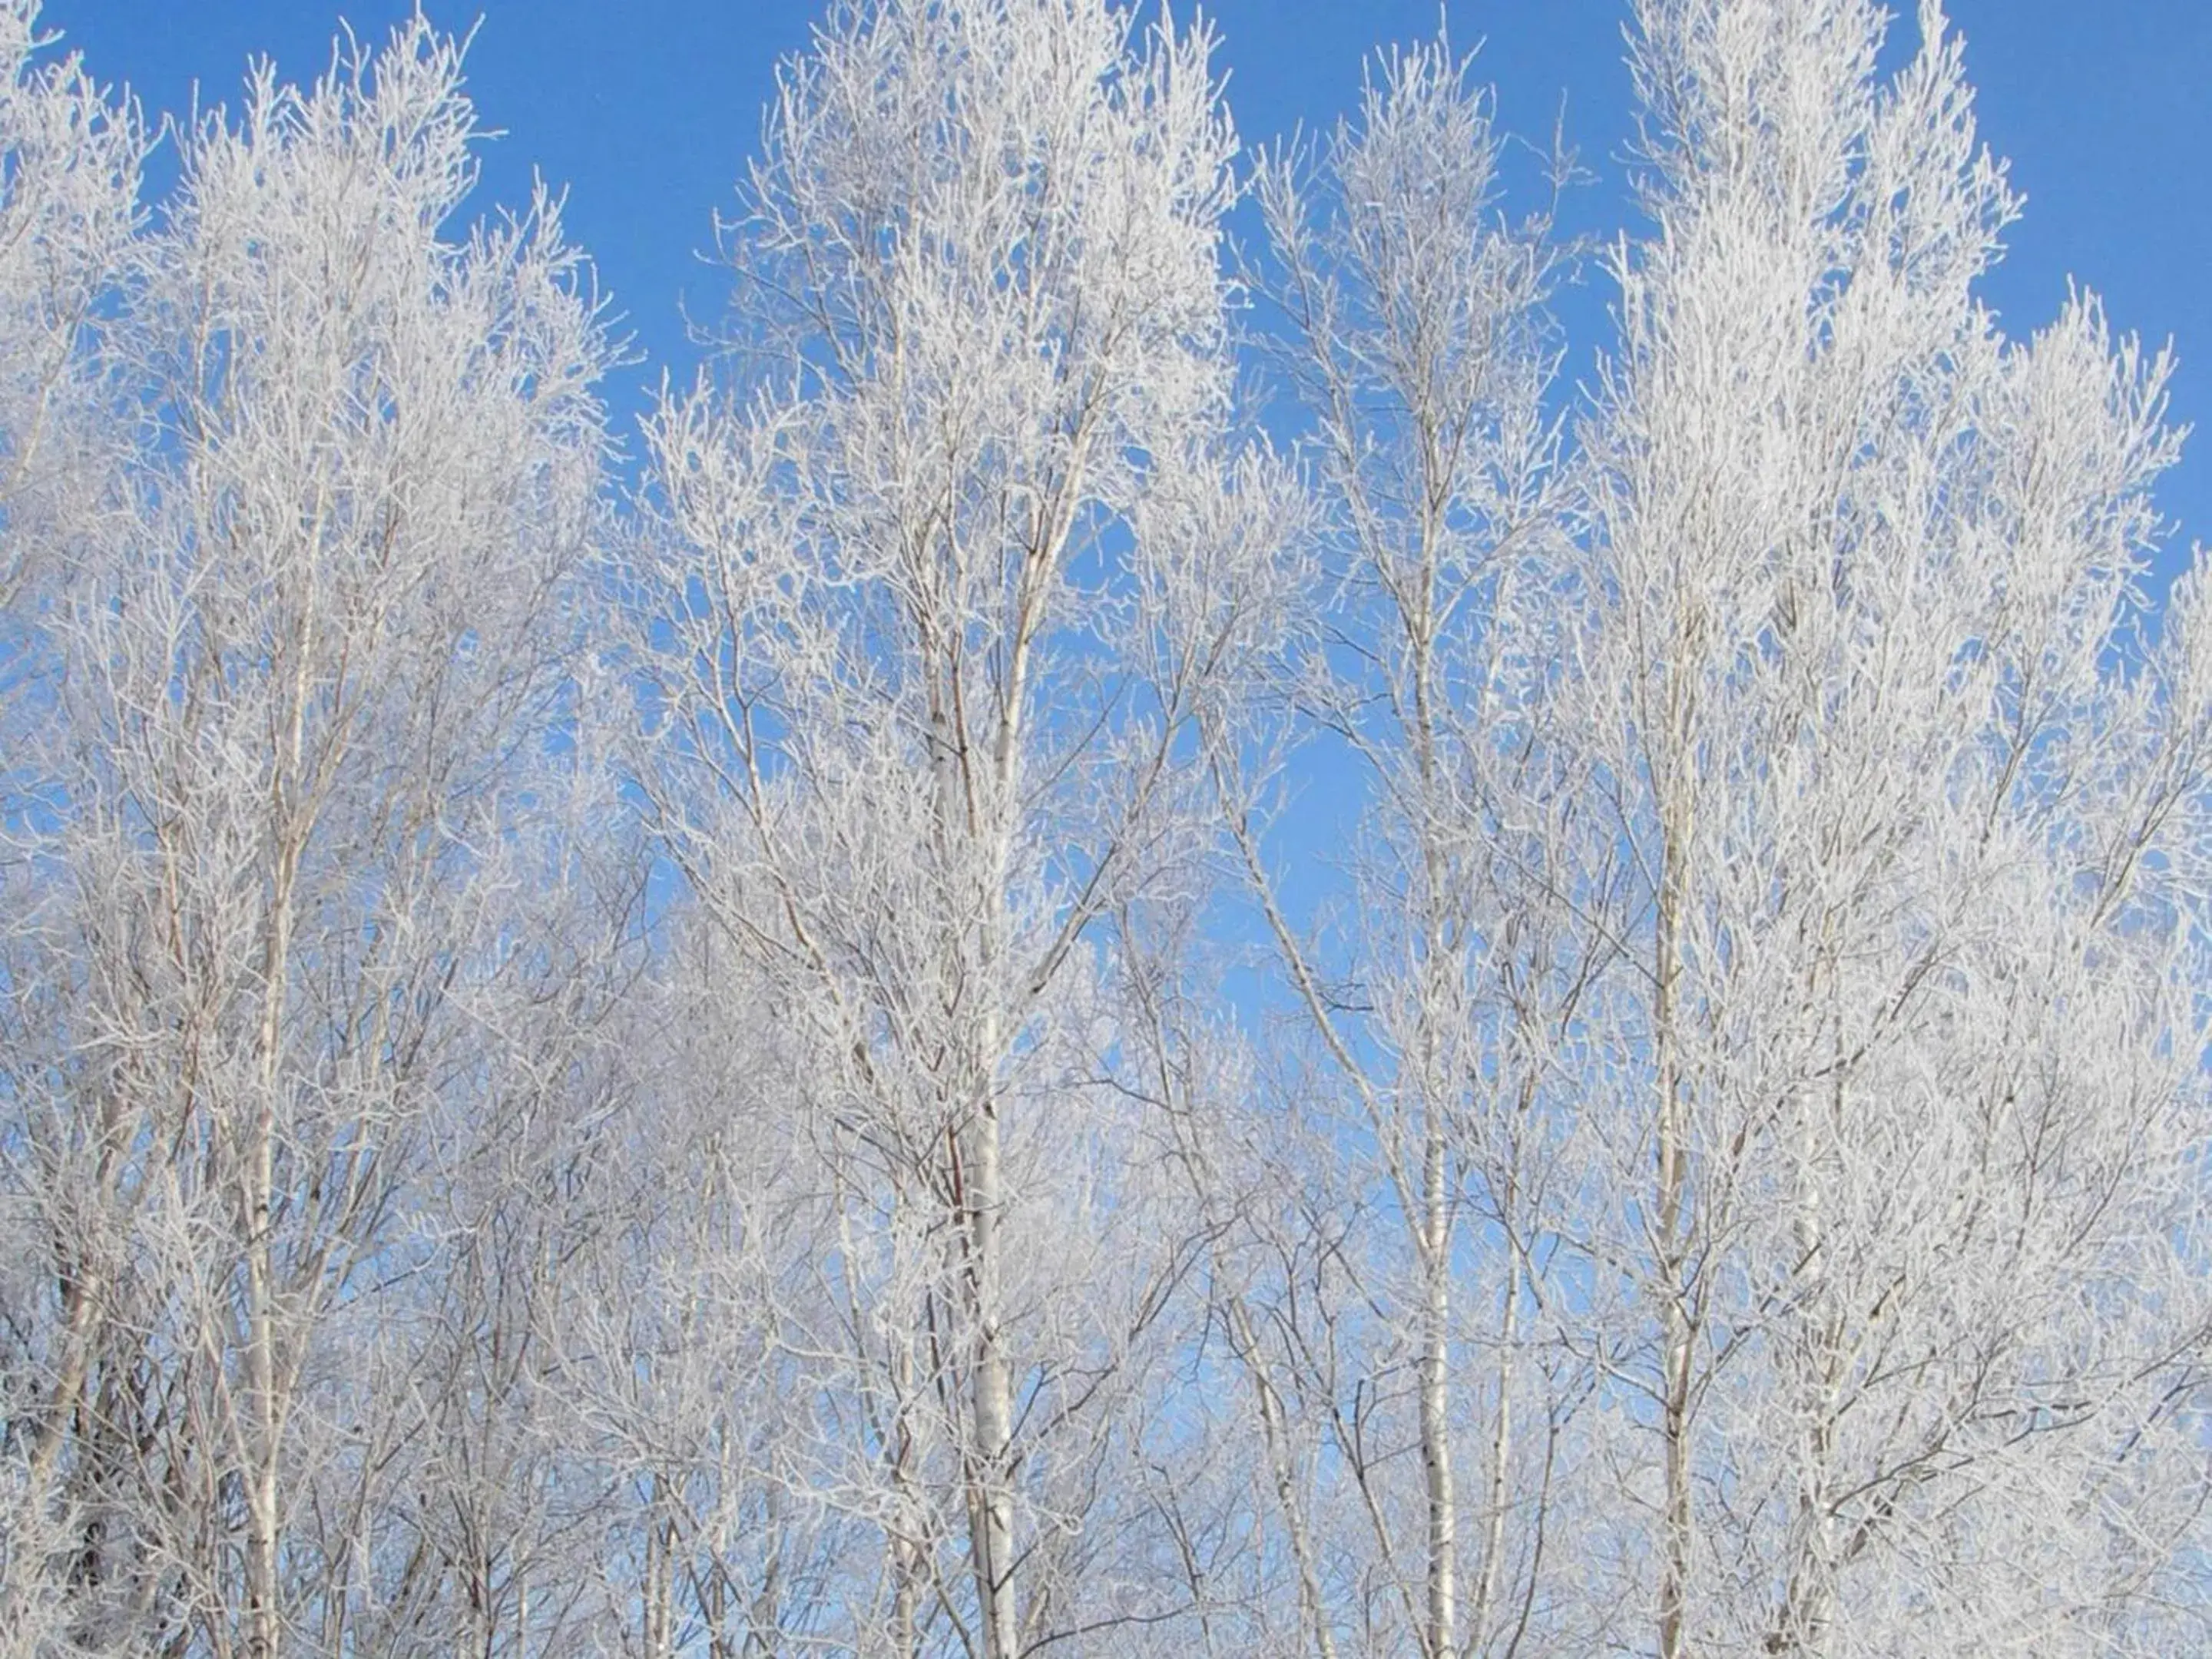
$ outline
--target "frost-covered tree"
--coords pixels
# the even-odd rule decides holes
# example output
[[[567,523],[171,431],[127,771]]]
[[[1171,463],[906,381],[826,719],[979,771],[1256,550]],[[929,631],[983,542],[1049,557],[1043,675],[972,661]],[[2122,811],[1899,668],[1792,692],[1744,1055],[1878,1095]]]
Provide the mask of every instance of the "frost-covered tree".
[[[2159,527],[2147,492],[2176,441],[2159,422],[2166,364],[2111,337],[2094,300],[2079,295],[2033,340],[2008,341],[1973,294],[2014,202],[1974,136],[1959,44],[1933,3],[1921,8],[1919,48],[1893,80],[1875,72],[1886,20],[1863,0],[1644,0],[1634,38],[1651,234],[1615,255],[1620,337],[1580,438],[1589,486],[1586,607],[1572,667],[1606,860],[1589,864],[1577,899],[1626,953],[1573,1060],[1581,1109],[1605,1138],[1590,1275],[1633,1288],[1645,1316],[1595,1343],[1623,1457],[1615,1524],[1584,1537],[1589,1571],[1650,1608],[1657,1653],[2170,1652],[2202,1643],[2203,1590],[2176,1585],[2203,1497],[2203,1176],[2206,684],[2197,574],[2153,618],[2143,586]]]
[[[53,654],[40,618],[82,549],[82,537],[112,488],[127,437],[113,416],[94,328],[95,305],[112,292],[128,259],[145,138],[133,107],[101,94],[76,58],[41,63],[36,5],[21,0],[0,7],[0,1161],[21,1155],[9,1133],[22,1083],[53,1050],[50,1027],[65,1002],[30,941],[43,876],[24,856],[24,828],[40,813],[42,780],[29,762],[23,734],[52,720]],[[64,1638],[70,1611],[46,1565],[71,1544],[40,1383],[17,1359],[33,1327],[22,1316],[53,1286],[40,1270],[52,1252],[42,1249],[0,1265],[0,1304],[11,1324],[0,1340],[0,1632],[26,1651]],[[0,1188],[0,1238],[20,1239],[11,1180]],[[88,1316],[89,1285],[74,1294],[80,1320]]]
[[[602,440],[591,386],[610,356],[551,207],[455,240],[446,227],[475,175],[456,47],[417,18],[381,52],[349,52],[304,93],[258,70],[236,118],[217,112],[180,136],[183,176],[161,224],[132,247],[128,277],[103,288],[96,371],[133,400],[125,465],[63,531],[70,568],[35,629],[55,670],[11,739],[10,762],[38,800],[9,819],[28,902],[12,924],[9,988],[21,1029],[6,1048],[8,1249],[39,1277],[11,1281],[9,1455],[37,1479],[55,1474],[69,1549],[9,1565],[65,1584],[72,1639],[86,1650],[274,1654],[338,1639],[375,1536],[336,1517],[379,1501],[377,1364],[382,1285],[407,1284],[406,1216],[438,1158],[440,1114],[488,1084],[501,1058],[481,1042],[489,987],[521,969],[500,897],[561,699],[561,583],[586,544]]]
[[[1305,1237],[1273,1241],[1276,1270],[1240,1292],[1267,1305],[1244,1350],[1264,1419],[1297,1396],[1320,1434],[1321,1497],[1285,1522],[1357,1598],[1312,1589],[1316,1643],[1443,1656],[1501,1648],[1531,1626],[1554,1495],[1549,1453],[1583,1367],[1547,1340],[1542,1291],[1551,1174],[1562,1128],[1544,1058],[1586,978],[1558,900],[1557,745],[1544,742],[1553,611],[1544,602],[1565,544],[1556,428],[1545,404],[1553,349],[1543,307],[1557,258],[1542,222],[1505,218],[1499,137],[1467,63],[1440,42],[1391,55],[1316,157],[1279,154],[1261,167],[1257,189],[1273,250],[1267,283],[1285,331],[1276,358],[1312,422],[1309,453],[1322,507],[1311,648],[1286,667],[1282,701],[1304,712],[1309,741],[1291,764],[1344,770],[1365,791],[1348,856],[1349,889],[1312,931],[1293,925],[1284,861],[1263,850],[1262,830],[1300,833],[1259,811],[1249,784],[1231,795],[1231,827],[1278,948],[1285,988],[1318,1057],[1321,1110],[1285,1109],[1269,1133],[1304,1184]],[[1218,761],[1224,778],[1255,771],[1251,733],[1227,730]]]
[[[834,1279],[849,1370],[842,1401],[813,1396],[823,1486],[882,1540],[873,1590],[842,1639],[903,1654],[959,1644],[1002,1659],[1057,1634],[1143,1628],[1162,1598],[1127,1554],[1144,1520],[1123,1471],[1144,1456],[1149,1342],[1184,1260],[1175,1230],[1151,1213],[1152,1170],[1132,1109],[1102,1081],[1113,1062],[1099,976],[1114,908],[1182,855],[1192,720],[1272,579],[1273,473],[1229,453],[1231,357],[1218,243],[1233,145],[1200,33],[1162,28],[1140,44],[1129,13],[1094,0],[891,0],[833,9],[811,52],[789,66],[732,243],[746,318],[738,386],[669,404],[651,426],[655,477],[674,538],[664,756],[691,793],[665,793],[663,829],[697,892],[776,988],[767,1009],[806,1056],[794,1135],[813,1143],[838,1197],[837,1244],[817,1270]]]

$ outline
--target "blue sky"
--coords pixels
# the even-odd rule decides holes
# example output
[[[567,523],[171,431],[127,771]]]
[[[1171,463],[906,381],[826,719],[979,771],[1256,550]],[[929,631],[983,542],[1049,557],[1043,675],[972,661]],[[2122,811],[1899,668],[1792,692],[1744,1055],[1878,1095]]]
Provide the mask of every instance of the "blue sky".
[[[2015,332],[2049,319],[2073,275],[2103,295],[2116,325],[2178,346],[2173,416],[2206,428],[2160,496],[2180,546],[2212,535],[2212,112],[2203,82],[2212,64],[2212,5],[2200,0],[1952,0],[1953,21],[1965,36],[1985,142],[2010,161],[2028,210],[1987,293]],[[485,122],[507,135],[487,150],[483,206],[526,198],[532,167],[568,191],[570,234],[592,256],[647,362],[609,392],[625,423],[663,368],[686,379],[696,360],[682,316],[716,317],[726,285],[701,255],[755,140],[777,58],[805,44],[812,0],[467,0],[425,9],[447,27],[482,23],[469,61],[471,87]],[[339,17],[374,41],[412,9],[408,0],[47,0],[43,16],[105,81],[127,82],[153,110],[234,100],[248,58],[267,52],[288,78],[308,78],[325,66]],[[1577,228],[1603,231],[1629,223],[1618,158],[1629,108],[1620,38],[1626,0],[1462,0],[1449,9],[1454,40],[1483,46],[1480,74],[1497,83],[1501,124],[1532,139],[1547,140],[1564,101],[1566,137],[1598,179],[1571,207]],[[1377,45],[1434,32],[1436,0],[1212,0],[1232,105],[1248,142],[1331,121],[1357,94],[1362,56]],[[1570,376],[1584,376],[1599,342],[1602,283],[1570,299]]]

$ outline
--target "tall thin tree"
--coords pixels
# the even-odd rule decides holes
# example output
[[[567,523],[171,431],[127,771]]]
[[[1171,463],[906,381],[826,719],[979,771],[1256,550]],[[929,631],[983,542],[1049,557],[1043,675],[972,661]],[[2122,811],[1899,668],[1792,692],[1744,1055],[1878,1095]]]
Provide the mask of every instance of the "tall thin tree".
[[[834,8],[811,52],[790,66],[732,238],[756,373],[739,392],[670,403],[652,426],[655,476],[678,537],[671,739],[714,787],[709,805],[668,812],[671,844],[748,949],[790,988],[781,1006],[815,1031],[821,1135],[837,1142],[862,1241],[839,1256],[872,1347],[886,1522],[891,1648],[914,1650],[931,1583],[921,1557],[942,1533],[910,1446],[931,1421],[956,1456],[971,1591],[961,1617],[975,1650],[1006,1659],[1079,1611],[1048,1597],[1050,1474],[1085,1436],[1085,1370],[1124,1374],[1115,1352],[1158,1305],[1141,1291],[1102,1324],[1075,1317],[1083,1291],[1037,1272],[1081,1255],[1073,1231],[1048,1244],[1047,1194],[1102,1152],[1087,983],[1115,905],[1173,854],[1194,709],[1270,559],[1251,523],[1279,484],[1264,465],[1236,469],[1225,440],[1231,374],[1218,244],[1233,144],[1200,32],[1161,29],[1140,46],[1129,14],[1097,0],[885,0]],[[1121,1258],[1152,1276],[1176,1272],[1168,1239]]]

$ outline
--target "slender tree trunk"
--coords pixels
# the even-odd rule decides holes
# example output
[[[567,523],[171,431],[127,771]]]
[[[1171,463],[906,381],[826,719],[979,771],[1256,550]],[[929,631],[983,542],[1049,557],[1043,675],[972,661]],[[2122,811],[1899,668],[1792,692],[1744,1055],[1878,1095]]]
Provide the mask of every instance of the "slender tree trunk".
[[[1007,1032],[1000,978],[1010,934],[1006,915],[1030,650],[1042,615],[1046,589],[1065,544],[1087,439],[1079,432],[1061,509],[1036,520],[1036,536],[1023,560],[998,722],[991,743],[984,817],[976,818],[973,793],[965,798],[969,844],[984,854],[978,988],[986,1000],[979,1023],[975,1115],[969,1127],[966,1181],[970,1283],[975,1335],[973,1401],[976,1468],[971,1505],[971,1544],[986,1659],[1014,1659],[1020,1647],[1013,1533],[1012,1368],[1003,1331],[1003,1247],[1000,1231],[1006,1200],[1001,1170],[999,1063]],[[962,684],[957,665],[949,678],[957,695]],[[952,721],[964,736],[965,715]]]
[[[1024,649],[1018,637],[1012,654],[1010,690],[985,775],[976,769],[957,654],[942,660],[943,642],[925,633],[925,653],[937,671],[930,690],[938,853],[975,908],[972,957],[957,934],[945,941],[956,1010],[962,995],[977,1000],[975,1008],[955,1014],[967,1027],[952,1034],[953,1051],[965,1059],[948,1078],[954,1121],[946,1128],[953,1222],[959,1243],[958,1285],[973,1333],[969,1401],[971,1443],[963,1457],[972,1577],[984,1659],[1010,1659],[1018,1650],[1018,1629],[1012,1579],[1012,1377],[1002,1323],[1001,1217],[1004,1202],[999,1094],[1000,915],[1005,901],[1006,836],[996,831],[995,815],[1006,809],[1018,727]]]
[[[917,1653],[917,1616],[915,1547],[910,1540],[902,1538],[893,1541],[893,1570],[895,1576],[891,1622],[893,1654],[899,1659],[915,1659]]]
[[[88,1376],[96,1310],[106,1289],[91,1248],[75,1248],[68,1239],[56,1238],[64,1324],[59,1343],[63,1357],[45,1417],[40,1425],[30,1462],[31,1483],[34,1488],[52,1475]],[[103,1174],[98,1190],[103,1201],[108,1195],[109,1184]]]
[[[973,1391],[974,1470],[970,1509],[974,1571],[987,1659],[1012,1659],[1018,1650],[1018,1631],[1013,1583],[1011,1367],[1001,1325],[1001,1212],[1004,1198],[1000,1170],[1000,1129],[995,1091],[987,1087],[981,1109],[969,1127],[965,1175],[975,1349]]]
[[[672,1650],[672,1617],[674,1523],[669,1515],[664,1476],[656,1472],[652,1480],[646,1547],[645,1583],[642,1588],[643,1644],[644,1659],[668,1659]]]
[[[1657,1212],[1658,1291],[1662,1316],[1662,1428],[1663,1455],[1662,1571],[1658,1607],[1660,1659],[1686,1659],[1685,1620],[1691,1534],[1689,1476],[1689,1407],[1692,1334],[1686,1273],[1685,1213],[1688,1173],[1687,1123],[1680,1071],[1677,995],[1678,949],[1683,835],[1671,811],[1662,826],[1662,878],[1656,921],[1655,1040],[1658,1090]]]
[[[1456,1644],[1456,1506],[1451,1468],[1448,1402],[1450,1245],[1445,1149],[1436,1103],[1431,1101],[1424,1150],[1422,1256],[1425,1279],[1419,1419],[1427,1509],[1426,1626],[1423,1650],[1432,1659],[1449,1659]]]
[[[1483,1555],[1470,1622],[1470,1650],[1479,1651],[1496,1604],[1504,1553],[1510,1458],[1513,1431],[1513,1369],[1519,1310],[1519,1256],[1514,1255],[1501,1312],[1497,1412],[1493,1422],[1485,1504]]]
[[[1450,1659],[1457,1636],[1457,1506],[1451,1466],[1448,1401],[1452,1230],[1443,1116],[1449,1084],[1443,1074],[1440,1025],[1447,1016],[1443,965],[1449,957],[1443,908],[1450,879],[1449,856],[1437,842],[1436,813],[1442,795],[1436,687],[1437,572],[1443,526],[1433,507],[1422,515],[1418,604],[1407,620],[1412,676],[1413,738],[1420,788],[1419,809],[1424,887],[1423,988],[1419,1060],[1425,1110],[1419,1251],[1425,1278],[1420,1379],[1419,1426],[1427,1510],[1425,1652],[1431,1659]],[[1422,418],[1421,453],[1430,501],[1437,500],[1432,458],[1437,452],[1433,420]]]
[[[998,1065],[1002,1025],[997,1002],[1006,859],[1004,836],[994,837],[978,817],[964,757],[970,752],[958,717],[957,689],[935,698],[933,714],[938,733],[937,803],[941,857],[968,866],[978,878],[972,892],[979,914],[973,959],[965,962],[957,941],[948,941],[954,983],[982,1003],[955,1041],[967,1064],[952,1073],[951,1100],[959,1116],[946,1132],[952,1161],[951,1193],[960,1255],[958,1279],[972,1333],[969,1400],[971,1443],[963,1459],[972,1576],[984,1659],[1011,1659],[1018,1651],[1018,1627],[1012,1575],[1012,1367],[1003,1328],[1001,1223],[1005,1201],[1001,1161]],[[1012,723],[1001,729],[994,756],[994,774],[1002,779],[1011,766]],[[957,672],[946,677],[947,688],[957,688]]]
[[[892,1358],[894,1408],[890,1453],[894,1533],[890,1541],[890,1569],[892,1573],[891,1644],[894,1659],[918,1659],[918,1591],[922,1545],[915,1534],[921,1508],[912,1471],[913,1446],[909,1414],[915,1381],[911,1352],[902,1337],[896,1341]]]
[[[276,1376],[277,1308],[272,1230],[277,1093],[281,1085],[279,1060],[292,929],[292,887],[297,863],[296,846],[289,841],[279,851],[267,954],[260,1044],[259,1097],[244,1159],[242,1204],[247,1287],[246,1358],[249,1420],[243,1476],[246,1510],[246,1652],[249,1659],[276,1659],[280,1638],[276,1558],[279,1547],[278,1476],[284,1418]]]

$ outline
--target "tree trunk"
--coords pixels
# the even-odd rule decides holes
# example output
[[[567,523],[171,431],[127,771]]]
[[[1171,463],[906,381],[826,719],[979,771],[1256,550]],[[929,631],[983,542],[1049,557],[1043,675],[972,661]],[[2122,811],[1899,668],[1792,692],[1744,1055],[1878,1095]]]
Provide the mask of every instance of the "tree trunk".
[[[1658,1292],[1662,1312],[1662,1419],[1663,1477],[1662,1569],[1658,1607],[1660,1659],[1686,1659],[1685,1618],[1691,1532],[1689,1480],[1689,1405],[1692,1333],[1685,1273],[1686,1253],[1683,1224],[1688,1173],[1687,1128],[1679,1069],[1677,928],[1679,925],[1683,836],[1670,811],[1662,827],[1662,878],[1656,921],[1655,1024],[1658,1093],[1657,1214]]]
[[[966,1179],[970,1284],[975,1332],[973,1409],[974,1448],[969,1503],[973,1567],[986,1659],[1013,1659],[1019,1648],[1013,1581],[1011,1368],[1001,1328],[1001,1281],[1000,1126],[995,1091],[987,1088],[982,1108],[969,1127]]]
[[[1419,1423],[1427,1509],[1426,1622],[1423,1650],[1431,1659],[1450,1659],[1456,1647],[1456,1504],[1451,1470],[1447,1395],[1450,1255],[1444,1139],[1431,1102],[1424,1156],[1424,1218],[1422,1257],[1426,1284],[1421,1366]]]
[[[1515,1345],[1518,1329],[1520,1257],[1516,1244],[1501,1312],[1497,1408],[1491,1437],[1491,1461],[1486,1494],[1485,1534],[1480,1571],[1476,1586],[1469,1643],[1471,1650],[1480,1650],[1497,1599],[1503,1560],[1512,1434]]]
[[[260,1043],[259,1097],[244,1157],[241,1213],[247,1279],[246,1355],[249,1413],[242,1477],[246,1502],[246,1652],[248,1659],[275,1659],[279,1650],[280,1611],[277,1603],[278,1474],[283,1417],[276,1377],[276,1293],[272,1233],[277,1094],[282,1084],[279,1060],[292,929],[292,888],[297,864],[297,845],[289,837],[278,854],[266,959]],[[295,760],[299,747],[299,704],[295,702],[291,744]]]

